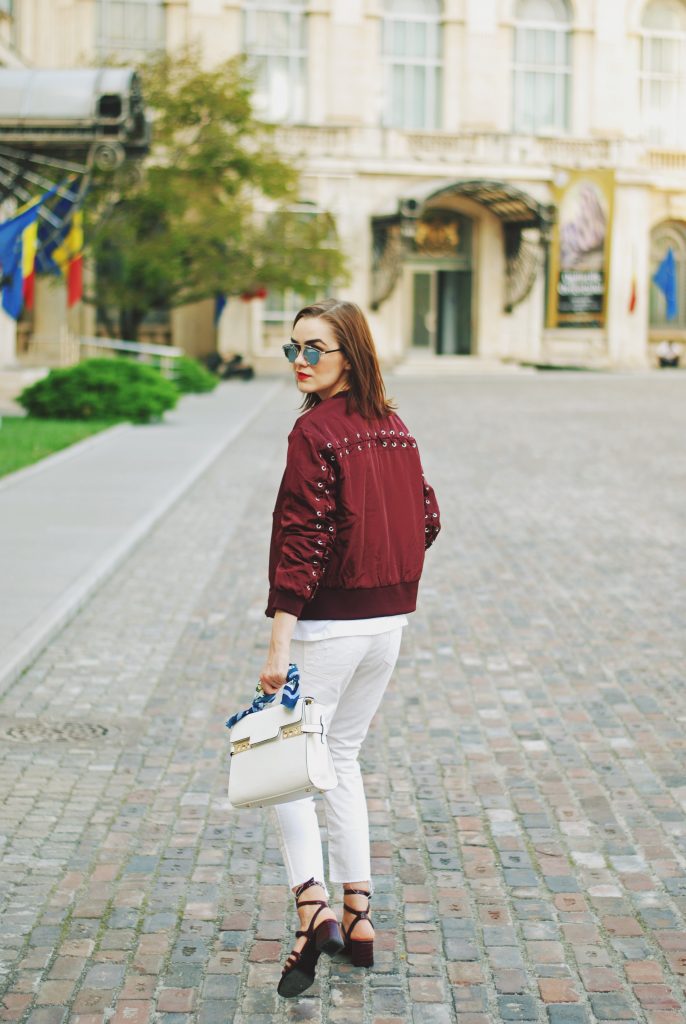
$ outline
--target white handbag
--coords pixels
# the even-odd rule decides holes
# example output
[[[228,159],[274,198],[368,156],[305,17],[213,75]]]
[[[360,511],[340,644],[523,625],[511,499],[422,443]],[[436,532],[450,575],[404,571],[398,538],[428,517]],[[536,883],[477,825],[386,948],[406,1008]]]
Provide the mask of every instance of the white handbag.
[[[246,715],[232,727],[230,732],[231,750],[228,795],[230,804],[235,808],[262,807],[296,800],[317,792],[323,792],[334,788],[338,781],[326,738],[325,720],[322,705],[310,697],[300,697],[291,709],[281,703],[266,707],[256,713]]]

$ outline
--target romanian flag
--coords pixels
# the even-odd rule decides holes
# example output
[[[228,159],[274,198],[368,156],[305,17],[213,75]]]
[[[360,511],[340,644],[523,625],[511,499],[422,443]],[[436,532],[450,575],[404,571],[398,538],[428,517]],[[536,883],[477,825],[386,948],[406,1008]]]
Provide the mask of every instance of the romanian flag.
[[[68,306],[71,307],[82,298],[83,290],[83,246],[84,242],[83,223],[83,213],[79,210],[74,213],[69,230],[62,243],[52,252],[52,259],[60,268],[67,281],[67,298]]]
[[[16,320],[19,318],[24,300],[23,276],[24,262],[24,235],[35,227],[41,200],[30,204],[9,220],[0,224],[0,267],[2,283],[2,306],[9,315]]]
[[[38,221],[36,220],[25,229],[22,234],[22,262],[23,294],[24,306],[28,309],[33,308],[35,292],[35,263],[38,235]]]

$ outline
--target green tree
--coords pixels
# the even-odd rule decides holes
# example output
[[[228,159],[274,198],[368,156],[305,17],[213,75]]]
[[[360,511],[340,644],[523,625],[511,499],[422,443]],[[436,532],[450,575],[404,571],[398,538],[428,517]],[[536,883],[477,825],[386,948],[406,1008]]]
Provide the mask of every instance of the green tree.
[[[335,226],[330,215],[308,214],[298,205],[298,174],[276,151],[272,128],[254,118],[251,103],[252,86],[242,58],[234,58],[210,70],[203,68],[194,49],[182,53],[158,57],[141,69],[145,99],[153,118],[153,146],[137,174],[126,167],[112,178],[102,174],[96,182],[86,211],[89,243],[97,265],[97,295],[86,297],[97,304],[109,330],[134,340],[144,316],[153,309],[174,307],[223,293],[231,295],[266,289],[290,288],[307,295],[345,277],[344,259],[336,243]]]

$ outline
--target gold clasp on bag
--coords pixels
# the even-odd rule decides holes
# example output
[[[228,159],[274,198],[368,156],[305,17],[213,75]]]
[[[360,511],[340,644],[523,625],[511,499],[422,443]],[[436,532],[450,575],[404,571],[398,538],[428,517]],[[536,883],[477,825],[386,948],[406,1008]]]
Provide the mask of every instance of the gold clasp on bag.
[[[245,751],[250,748],[250,741],[249,737],[235,742],[232,744],[231,755],[237,754]]]
[[[297,722],[282,728],[282,734],[284,739],[302,735],[302,722]]]

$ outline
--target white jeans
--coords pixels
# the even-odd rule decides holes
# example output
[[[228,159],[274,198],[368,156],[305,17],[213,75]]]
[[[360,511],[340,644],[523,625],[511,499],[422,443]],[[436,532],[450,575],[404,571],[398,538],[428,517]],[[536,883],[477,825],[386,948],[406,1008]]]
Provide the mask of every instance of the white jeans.
[[[367,808],[358,755],[372,719],[380,703],[398,657],[402,634],[402,627],[376,635],[335,637],[317,641],[291,641],[291,659],[300,669],[301,693],[322,703],[328,730],[328,739],[338,778],[338,786],[323,795],[328,835],[329,877],[332,882],[371,881],[370,846]],[[273,815],[291,889],[310,878],[324,882],[323,854],[314,800],[310,797],[273,807]]]

